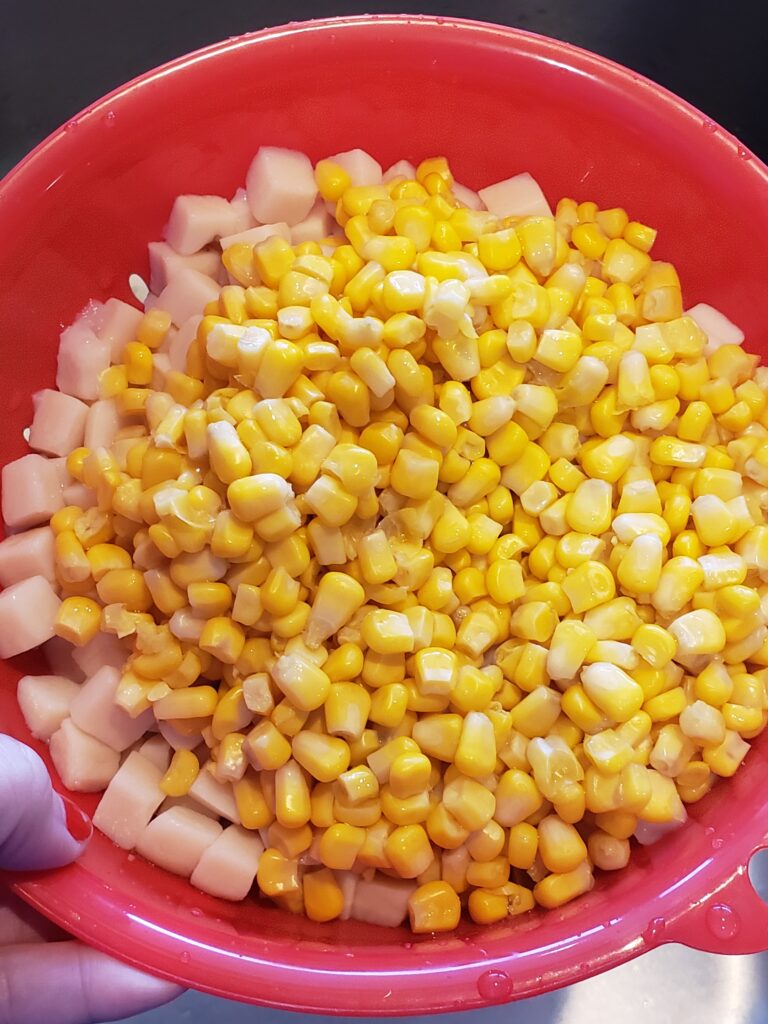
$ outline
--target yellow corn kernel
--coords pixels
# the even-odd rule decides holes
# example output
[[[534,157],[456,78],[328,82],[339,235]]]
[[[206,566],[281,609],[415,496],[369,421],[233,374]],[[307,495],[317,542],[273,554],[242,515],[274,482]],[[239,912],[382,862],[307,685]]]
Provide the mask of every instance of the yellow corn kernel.
[[[651,264],[650,258],[644,250],[630,243],[623,238],[616,238],[609,242],[602,257],[603,263],[602,268],[604,276],[612,283],[620,282],[632,286],[637,284],[646,273]]]
[[[288,895],[299,891],[301,884],[299,877],[299,867],[298,860],[294,858],[286,858],[278,849],[269,848],[264,851],[259,861],[257,876],[257,883],[261,892],[270,897],[276,897]]]
[[[272,677],[281,690],[296,708],[307,712],[319,707],[324,703],[329,694],[331,682],[321,668],[298,655],[286,654],[278,658],[271,671]]]
[[[614,722],[625,722],[642,707],[645,699],[644,691],[635,680],[619,667],[611,664],[598,662],[587,666],[582,670],[581,679],[585,692],[596,705]]]
[[[307,783],[300,767],[295,760],[289,760],[277,769],[275,775],[275,813],[278,822],[289,828],[297,828],[306,824],[310,820],[311,808],[309,790]]]
[[[513,826],[525,821],[543,805],[543,798],[533,778],[521,769],[508,769],[499,779],[495,794],[496,807],[493,813],[494,818],[502,827]]]
[[[436,491],[440,466],[437,461],[416,451],[401,448],[395,458],[391,471],[390,484],[398,493],[415,500],[423,500],[429,497]]]
[[[554,909],[591,890],[594,884],[594,880],[589,863],[586,859],[578,867],[569,872],[561,874],[550,874],[534,885],[533,895],[536,902],[547,909]]]
[[[350,576],[339,572],[327,572],[321,579],[316,592],[305,633],[305,640],[310,649],[318,646],[344,626],[362,605],[365,599],[365,592],[362,586]]]
[[[388,729],[395,729],[402,721],[408,710],[409,700],[409,690],[401,683],[389,683],[374,691],[371,697],[371,710],[369,716],[371,721]]]
[[[146,612],[152,607],[152,598],[141,572],[135,569],[120,569],[108,570],[96,584],[97,592],[101,601],[105,604],[124,604],[127,610],[131,612]]]
[[[175,751],[170,764],[159,783],[159,787],[168,797],[181,797],[186,795],[199,774],[200,766],[198,758],[193,751],[182,748]]]
[[[540,821],[538,827],[538,852],[545,866],[549,871],[561,874],[574,870],[583,862],[587,855],[587,848],[575,827],[562,821],[555,815],[549,815]]]
[[[348,744],[340,738],[302,730],[292,738],[292,754],[296,761],[311,775],[320,782],[331,782],[345,772],[349,764],[350,754]]]
[[[673,636],[661,626],[651,623],[643,623],[632,636],[632,646],[644,660],[654,668],[664,668],[673,658],[677,649],[677,644]]]
[[[728,730],[722,743],[717,746],[705,748],[702,755],[704,761],[716,775],[727,778],[733,775],[750,749],[749,745],[737,732]]]
[[[686,706],[686,694],[682,687],[675,687],[644,701],[643,709],[654,722],[666,721],[678,717]]]
[[[320,160],[316,165],[314,172],[319,192],[324,200],[336,202],[352,184],[350,176],[343,167],[331,160]]]
[[[326,867],[315,871],[307,872],[303,878],[303,893],[304,911],[311,921],[327,922],[338,918],[343,912],[345,903],[344,895],[332,871]]]
[[[705,573],[700,563],[692,558],[680,555],[672,558],[663,566],[657,587],[651,596],[651,602],[658,612],[667,615],[677,612],[684,608],[705,581]]]
[[[417,934],[450,931],[458,926],[461,910],[461,905],[456,891],[445,881],[435,880],[419,886],[409,897],[408,906],[410,925],[413,932]]]
[[[726,642],[726,637],[722,622],[713,612],[707,609],[699,609],[677,617],[669,624],[668,629],[677,642],[678,655],[686,656],[704,654],[716,654],[723,650]]]
[[[414,646],[414,639],[408,618],[403,613],[391,611],[384,609],[374,609],[367,614],[362,623],[361,632],[362,639],[369,648],[378,653],[385,654],[408,653],[412,651]]]
[[[587,559],[568,572],[561,584],[562,589],[568,600],[574,613],[579,614],[586,612],[613,599],[615,595],[615,580],[609,569],[603,563]]]
[[[158,720],[206,718],[214,713],[218,699],[218,694],[212,687],[203,685],[183,688],[173,690],[152,704],[155,716]]]
[[[54,634],[79,647],[84,646],[98,634],[100,628],[102,610],[100,605],[95,601],[87,597],[79,596],[65,597],[59,606],[54,622]]]
[[[58,576],[64,584],[83,583],[91,577],[91,567],[84,548],[73,529],[64,529],[56,534],[54,545],[55,549],[55,563]]]
[[[547,671],[552,680],[571,680],[576,676],[597,639],[593,631],[578,620],[563,620],[557,624],[551,639],[547,659]]]
[[[291,756],[291,745],[270,720],[263,720],[248,734],[244,747],[248,759],[258,770],[273,771],[287,762]]]
[[[419,823],[396,827],[386,840],[385,851],[390,863],[399,876],[403,878],[415,878],[422,874],[430,865],[435,857],[425,829]]]
[[[527,870],[531,868],[536,858],[538,850],[539,838],[537,828],[523,821],[509,828],[508,851],[508,860],[511,866],[523,870]]]

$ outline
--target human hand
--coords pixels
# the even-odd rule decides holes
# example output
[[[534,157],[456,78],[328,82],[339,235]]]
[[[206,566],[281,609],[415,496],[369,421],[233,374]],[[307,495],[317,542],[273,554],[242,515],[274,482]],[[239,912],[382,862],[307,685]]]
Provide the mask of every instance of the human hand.
[[[144,974],[70,938],[5,890],[0,882],[0,1024],[83,1024],[119,1019],[154,1007],[175,998],[182,991],[178,986]],[[91,822],[75,805],[54,793],[43,761],[31,749],[5,735],[0,735],[0,870],[33,870],[61,866],[74,860],[84,851],[92,831]]]

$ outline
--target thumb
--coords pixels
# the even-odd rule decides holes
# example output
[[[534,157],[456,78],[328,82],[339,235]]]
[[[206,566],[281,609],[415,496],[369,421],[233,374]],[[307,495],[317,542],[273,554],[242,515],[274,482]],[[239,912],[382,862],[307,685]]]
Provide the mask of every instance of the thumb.
[[[54,793],[45,764],[33,750],[8,736],[0,735],[0,869],[15,869],[32,870],[62,866],[76,859],[82,852],[92,831],[89,819],[70,801]]]
[[[182,988],[171,983],[142,973],[78,942],[65,941],[0,948],[0,1020],[7,1024],[85,1024],[121,1019],[165,1003],[181,994]]]

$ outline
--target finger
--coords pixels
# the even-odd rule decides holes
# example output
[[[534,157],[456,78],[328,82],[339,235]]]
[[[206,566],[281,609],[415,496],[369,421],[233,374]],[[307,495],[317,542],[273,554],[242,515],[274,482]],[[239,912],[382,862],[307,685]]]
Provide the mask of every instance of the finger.
[[[124,1018],[170,1001],[183,992],[180,987],[142,973],[78,942],[71,941],[40,945],[19,946],[0,950],[0,1024],[49,1024],[52,1020],[59,1024],[87,1024]]]
[[[53,791],[45,765],[37,754],[28,747],[5,735],[0,735],[0,869],[23,869],[32,870],[60,866],[77,859],[91,834],[90,822],[71,801],[65,801]]]
[[[64,932],[10,892],[0,889],[0,947],[17,944],[61,940],[68,937]]]

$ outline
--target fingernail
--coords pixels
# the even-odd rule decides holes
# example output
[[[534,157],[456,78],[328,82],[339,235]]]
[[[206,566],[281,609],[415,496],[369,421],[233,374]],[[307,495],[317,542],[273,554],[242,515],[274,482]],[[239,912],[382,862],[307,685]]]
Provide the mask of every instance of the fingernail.
[[[65,822],[67,829],[73,838],[78,842],[84,842],[91,837],[93,830],[91,819],[69,798],[61,796],[65,811]]]

